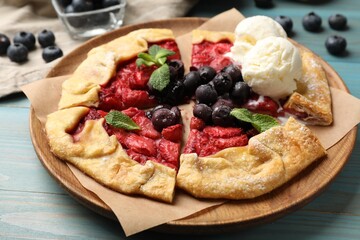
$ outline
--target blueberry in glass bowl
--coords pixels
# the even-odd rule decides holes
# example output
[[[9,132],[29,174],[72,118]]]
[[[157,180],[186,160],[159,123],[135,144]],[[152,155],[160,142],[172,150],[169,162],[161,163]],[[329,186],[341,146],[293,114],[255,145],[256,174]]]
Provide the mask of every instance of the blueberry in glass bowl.
[[[60,20],[61,20],[73,39],[87,39],[104,33],[116,29],[122,25],[125,12],[126,0],[74,0],[70,1],[58,0],[52,0],[53,6]]]

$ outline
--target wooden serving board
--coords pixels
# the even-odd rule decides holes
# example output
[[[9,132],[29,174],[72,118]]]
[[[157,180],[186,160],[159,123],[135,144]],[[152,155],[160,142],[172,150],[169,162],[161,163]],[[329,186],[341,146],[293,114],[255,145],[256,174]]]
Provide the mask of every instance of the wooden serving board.
[[[299,208],[309,202],[322,192],[329,183],[334,179],[344,166],[354,146],[357,128],[355,127],[340,141],[328,150],[328,156],[314,163],[289,182],[268,194],[254,199],[237,201],[229,201],[218,207],[206,210],[180,220],[173,221],[155,228],[155,230],[176,233],[203,233],[220,232],[243,228],[248,226],[271,221]],[[30,129],[32,141],[36,152],[41,162],[55,180],[59,183],[76,199],[81,203],[96,212],[107,217],[116,219],[110,208],[94,194],[83,187],[74,176],[66,164],[51,153],[43,130],[40,122],[36,117],[33,109],[30,111]],[[87,52],[93,48],[137,29],[154,27],[161,28],[169,28],[173,30],[176,36],[186,33],[199,26],[207,20],[203,18],[180,18],[176,19],[156,21],[124,27],[87,42],[63,58],[49,73],[47,77],[53,77],[71,74],[85,57]],[[347,87],[339,76],[325,61],[321,60],[326,72],[331,86],[348,92]]]

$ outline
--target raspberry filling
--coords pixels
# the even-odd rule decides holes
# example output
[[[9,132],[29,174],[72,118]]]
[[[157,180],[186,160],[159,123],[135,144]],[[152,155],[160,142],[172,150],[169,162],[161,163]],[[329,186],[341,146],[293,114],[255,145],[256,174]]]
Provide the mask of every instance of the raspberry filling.
[[[225,56],[226,53],[230,52],[230,48],[234,45],[229,41],[225,41],[214,43],[208,41],[204,41],[198,44],[194,44],[192,50],[192,58],[191,63],[193,67],[199,68],[203,66],[209,66],[213,67],[217,71],[219,71],[231,63],[231,59]]]
[[[146,108],[156,106],[156,99],[148,93],[148,88],[147,83],[153,71],[157,68],[156,66],[148,67],[137,67],[135,63],[136,59],[132,59],[124,63],[119,66],[115,77],[109,81],[106,85],[102,86],[99,95],[100,102],[99,103],[99,109],[102,109],[106,111],[115,110],[122,110],[131,107]],[[180,59],[180,53],[175,41],[171,40],[154,43],[149,43],[149,47],[155,44],[167,49],[175,52],[175,54],[168,57],[169,60],[174,59]]]
[[[141,129],[134,131],[128,131],[120,128],[116,128],[104,122],[103,126],[109,136],[115,135],[117,139],[129,156],[134,160],[141,164],[145,164],[147,160],[151,160],[160,163],[176,170],[178,169],[179,165],[178,161],[180,154],[180,142],[182,138],[182,124],[176,124],[165,128],[160,132],[155,129],[150,119],[145,115],[145,111],[132,107],[122,111],[122,112],[130,117]],[[102,118],[106,116],[107,112],[91,108],[89,112],[80,122],[77,128],[73,131],[72,135],[75,143],[79,139],[79,135],[83,129],[86,121],[89,120],[94,120]]]
[[[190,124],[190,133],[184,149],[184,153],[197,153],[198,156],[202,157],[214,154],[224,149],[231,147],[235,147],[244,146],[248,144],[248,139],[258,133],[252,128],[246,131],[244,129],[237,127],[206,126],[204,122],[200,119],[196,117],[192,117]]]

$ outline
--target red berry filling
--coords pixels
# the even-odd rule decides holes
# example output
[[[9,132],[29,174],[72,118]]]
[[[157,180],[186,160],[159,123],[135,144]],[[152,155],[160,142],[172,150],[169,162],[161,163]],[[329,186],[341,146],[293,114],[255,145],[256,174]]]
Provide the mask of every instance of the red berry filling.
[[[248,135],[241,128],[231,127],[210,126],[206,126],[200,118],[192,117],[190,125],[190,133],[186,144],[184,149],[184,153],[197,153],[201,157],[211,155],[217,152],[226,148],[244,146],[248,144]]]
[[[233,44],[230,42],[226,41],[215,43],[204,41],[198,44],[194,44],[192,50],[192,58],[191,63],[193,67],[199,68],[203,66],[209,66],[213,67],[217,71],[219,71],[230,64],[231,64],[231,59],[223,55],[229,52],[231,47]]]
[[[182,125],[180,124],[173,125],[163,129],[161,133],[154,129],[151,120],[147,118],[144,111],[133,107],[122,111],[122,112],[130,117],[135,123],[139,125],[141,129],[134,131],[128,131],[120,128],[116,128],[104,122],[104,128],[110,136],[115,135],[119,142],[131,158],[141,164],[145,164],[148,159],[168,166],[177,170],[179,166],[178,160],[180,155],[180,142],[182,138]],[[75,143],[79,139],[78,134],[82,131],[87,120],[92,120],[99,119],[105,116],[106,112],[92,108],[91,108],[89,112],[80,122],[77,128],[72,133]]]
[[[101,87],[99,94],[100,103],[98,108],[107,111],[114,109],[117,110],[122,110],[131,107],[146,108],[156,106],[156,99],[148,93],[148,88],[147,84],[152,72],[158,67],[154,66],[149,67],[143,66],[138,68],[135,63],[135,58],[118,66],[118,70],[116,76],[108,83]],[[174,59],[180,59],[180,53],[178,48],[176,42],[171,40],[154,43],[149,43],[150,46],[155,44],[167,49],[175,52],[176,53],[168,58],[169,60]]]

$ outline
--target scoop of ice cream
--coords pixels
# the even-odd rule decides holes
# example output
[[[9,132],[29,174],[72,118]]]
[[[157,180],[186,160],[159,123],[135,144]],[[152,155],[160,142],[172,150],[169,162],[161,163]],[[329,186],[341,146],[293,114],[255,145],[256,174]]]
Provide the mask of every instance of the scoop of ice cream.
[[[260,40],[271,36],[280,37],[286,38],[287,36],[281,25],[271,18],[264,16],[253,16],[255,17],[250,17],[243,20],[238,24],[235,30],[235,41],[233,46],[231,50],[230,56],[235,62],[242,63],[245,55],[256,43],[256,42]]]
[[[242,71],[244,80],[251,87],[253,91],[261,95],[268,96],[275,99],[280,99],[290,95],[296,88],[296,80],[300,80],[302,73],[302,63],[300,54],[297,48],[289,41],[285,38],[279,37],[269,37],[258,41],[254,47],[245,55],[244,61],[242,67]]]

